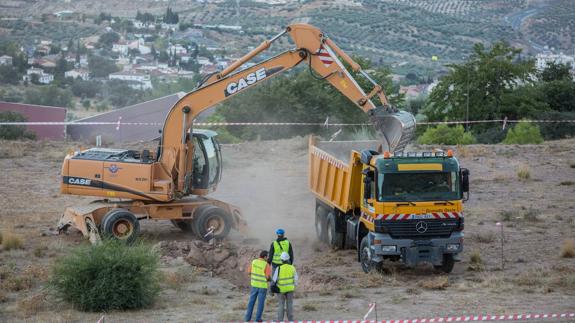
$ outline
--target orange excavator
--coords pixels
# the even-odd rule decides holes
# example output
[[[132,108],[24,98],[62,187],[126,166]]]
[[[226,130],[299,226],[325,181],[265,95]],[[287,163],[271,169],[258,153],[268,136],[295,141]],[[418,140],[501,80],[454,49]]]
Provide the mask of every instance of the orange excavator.
[[[249,88],[267,80],[302,63],[307,63],[316,75],[330,83],[358,107],[368,114],[377,131],[383,138],[382,145],[384,150],[401,149],[414,136],[415,120],[411,114],[391,108],[381,86],[374,81],[367,73],[318,28],[305,24],[292,24],[279,34],[266,41],[222,71],[208,76],[198,87],[181,98],[171,109],[166,117],[157,151],[96,148],[70,154],[63,160],[61,192],[67,194],[105,197],[88,205],[67,208],[59,222],[58,228],[61,232],[72,226],[94,241],[106,236],[121,240],[133,241],[139,233],[139,219],[169,220],[180,229],[194,233],[199,238],[224,238],[232,229],[240,229],[246,225],[239,208],[206,196],[217,188],[222,172],[221,150],[215,138],[217,134],[213,131],[193,129],[193,122],[201,112]],[[267,60],[242,69],[252,58],[271,47],[272,43],[285,34],[289,34],[296,47]],[[344,66],[342,60],[373,84],[373,88],[366,94]],[[376,106],[371,99],[376,95],[384,106]]]

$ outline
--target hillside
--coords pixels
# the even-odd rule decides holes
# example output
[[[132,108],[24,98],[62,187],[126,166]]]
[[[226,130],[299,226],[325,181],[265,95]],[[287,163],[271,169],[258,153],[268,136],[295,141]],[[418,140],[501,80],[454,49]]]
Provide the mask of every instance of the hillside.
[[[569,0],[542,0],[538,1],[520,0],[501,1],[495,0],[445,0],[441,1],[407,0],[344,0],[266,1],[243,1],[228,0],[197,2],[178,0],[168,2],[147,0],[119,2],[106,0],[95,2],[86,0],[68,1],[40,0],[12,0],[3,2],[1,6],[5,15],[13,17],[34,17],[19,22],[19,31],[11,31],[16,21],[2,21],[0,25],[6,35],[20,38],[35,32],[41,36],[58,34],[70,38],[84,36],[92,32],[90,24],[85,22],[53,22],[43,25],[45,32],[41,33],[33,20],[44,14],[68,9],[91,17],[103,12],[109,12],[113,6],[113,16],[134,17],[137,11],[161,14],[169,4],[181,16],[181,22],[214,25],[221,24],[242,26],[244,34],[220,31],[209,36],[219,44],[226,44],[226,50],[234,52],[243,49],[247,45],[255,45],[264,38],[279,32],[281,27],[293,22],[306,22],[319,26],[324,30],[345,49],[370,57],[379,63],[385,62],[407,70],[414,65],[437,69],[447,62],[460,60],[468,55],[474,43],[504,40],[521,47],[540,50],[545,45],[566,51],[572,49],[573,39],[574,3]],[[72,24],[74,28],[67,26],[53,27],[52,25]],[[430,60],[432,56],[439,56],[439,62]]]

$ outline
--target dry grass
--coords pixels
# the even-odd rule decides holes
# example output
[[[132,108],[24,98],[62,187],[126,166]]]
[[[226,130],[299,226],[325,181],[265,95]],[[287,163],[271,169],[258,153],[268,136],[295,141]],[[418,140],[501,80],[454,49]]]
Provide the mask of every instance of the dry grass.
[[[14,234],[10,232],[4,232],[2,235],[2,242],[3,250],[22,249],[24,244],[21,237],[18,235]]]
[[[22,141],[14,141],[0,140],[0,159],[4,158],[8,159],[9,158],[20,158],[26,156],[28,152],[30,146],[30,142]]]
[[[183,288],[187,284],[196,281],[196,273],[190,269],[191,270],[187,270],[183,268],[180,268],[174,272],[168,272],[164,273],[164,283],[171,289],[179,290]]]
[[[313,312],[318,310],[318,305],[315,303],[307,303],[302,306],[302,310],[306,312]]]
[[[245,310],[247,308],[248,302],[247,300],[243,300],[235,304],[232,308],[234,310]],[[266,304],[267,302],[267,297],[266,299]],[[273,297],[268,297],[271,298]]]
[[[360,273],[362,274],[362,276],[359,282],[360,287],[365,288],[372,288],[379,287],[383,284],[384,280],[384,278],[380,273],[376,271],[373,271],[367,274]]]
[[[471,252],[470,257],[470,263],[468,267],[468,270],[473,271],[482,271],[484,270],[484,266],[482,258],[479,250],[475,250]]]
[[[530,179],[531,178],[530,169],[528,166],[521,166],[518,170],[517,172],[517,176],[519,180],[524,181],[526,181]]]
[[[490,231],[486,231],[488,232],[478,232],[478,233],[474,235],[475,240],[480,243],[491,243],[495,241],[497,236],[494,232]]]
[[[8,291],[14,292],[27,290],[33,287],[34,281],[32,276],[28,275],[19,275],[15,274],[10,276],[2,282],[1,288]]]
[[[0,290],[0,304],[3,303],[7,302],[8,300],[8,296],[6,292],[2,290]]]
[[[358,290],[352,289],[343,293],[341,296],[342,299],[348,299],[360,297],[357,291]]]
[[[524,213],[523,218],[524,220],[528,222],[539,222],[540,220],[537,216],[539,212],[539,211],[532,208],[530,208]]]
[[[500,217],[502,221],[512,221],[520,217],[518,213],[515,211],[508,210],[504,210],[500,212]]]
[[[217,295],[218,293],[218,291],[214,289],[210,288],[207,286],[203,286],[198,292],[199,294],[204,295]]]
[[[19,300],[17,303],[17,307],[20,314],[26,317],[32,316],[36,314],[45,308],[47,304],[46,293],[39,293]]]
[[[443,290],[447,289],[450,285],[449,278],[446,276],[439,276],[434,278],[423,281],[419,284],[419,286],[426,289],[435,290]]]
[[[573,239],[565,239],[563,243],[561,250],[560,255],[563,258],[574,258],[575,256],[575,240]]]

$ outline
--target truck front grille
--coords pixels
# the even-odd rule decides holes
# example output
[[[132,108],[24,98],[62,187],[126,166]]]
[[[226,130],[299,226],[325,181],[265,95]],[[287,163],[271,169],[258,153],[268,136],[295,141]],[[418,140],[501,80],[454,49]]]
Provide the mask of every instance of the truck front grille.
[[[399,239],[424,239],[449,237],[452,232],[458,227],[458,219],[416,219],[414,220],[402,220],[398,221],[394,220],[386,220],[388,221],[378,220],[375,221],[376,232],[387,232],[392,238]],[[428,228],[425,231],[421,228],[425,226]]]

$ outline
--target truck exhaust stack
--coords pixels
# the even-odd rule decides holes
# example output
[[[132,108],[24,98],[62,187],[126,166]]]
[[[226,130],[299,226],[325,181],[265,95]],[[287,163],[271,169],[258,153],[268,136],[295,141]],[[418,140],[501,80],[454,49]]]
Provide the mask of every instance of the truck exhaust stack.
[[[383,107],[379,107],[370,111],[370,121],[374,126],[377,133],[382,139],[382,151],[390,151],[390,152],[403,150],[415,135],[416,123],[414,116],[410,113],[405,111],[393,110],[387,109]]]

